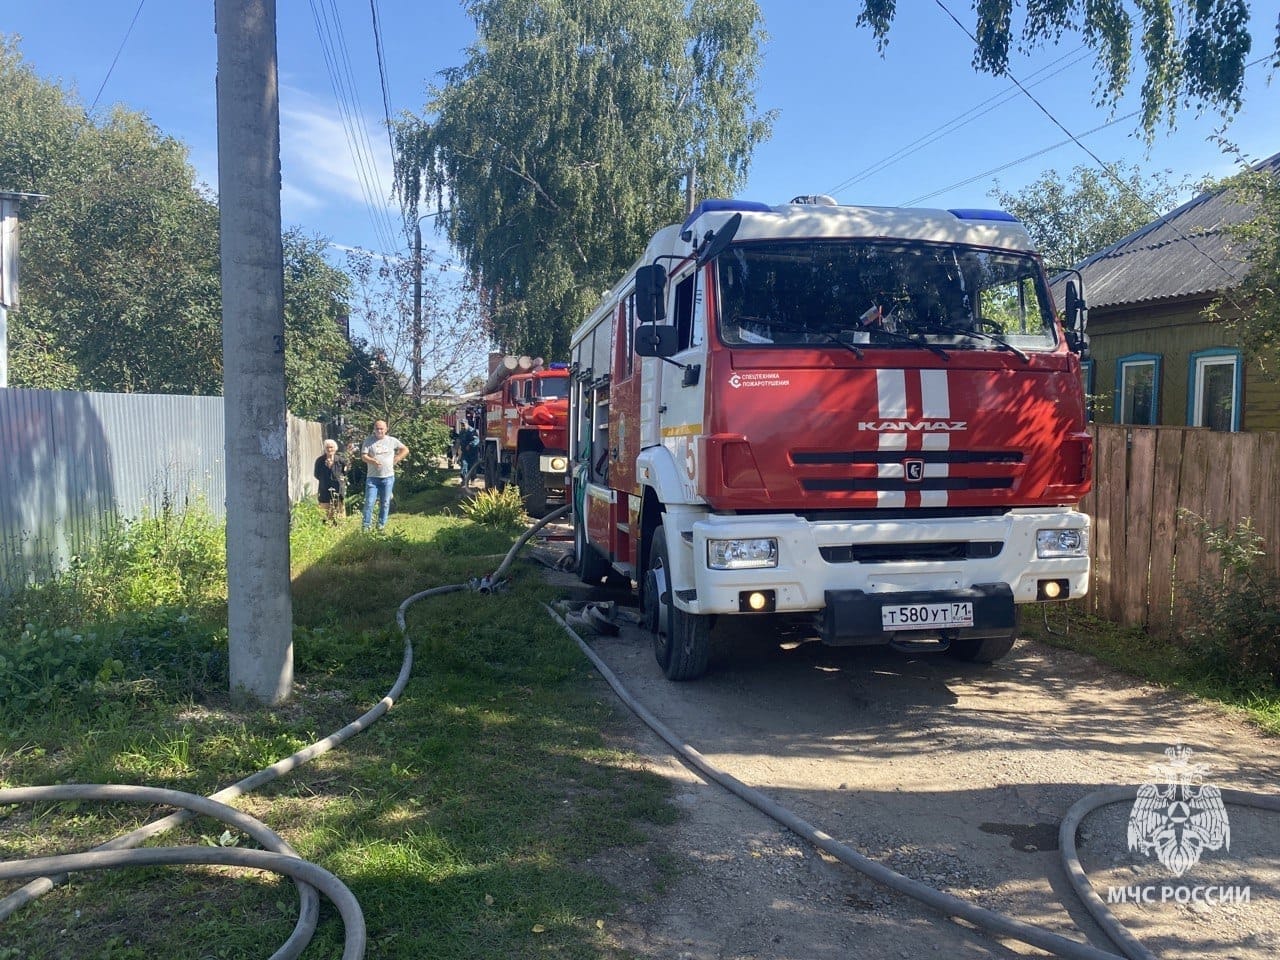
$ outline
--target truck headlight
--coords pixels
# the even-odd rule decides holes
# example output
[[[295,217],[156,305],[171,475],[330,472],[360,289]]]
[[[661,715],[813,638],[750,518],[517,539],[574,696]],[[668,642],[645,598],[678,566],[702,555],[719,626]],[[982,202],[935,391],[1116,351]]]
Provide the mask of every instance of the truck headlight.
[[[567,459],[563,457],[552,457],[550,461],[550,466],[553,471],[558,472],[563,472],[567,466]]]
[[[1077,529],[1042,529],[1037,531],[1036,540],[1037,557],[1042,559],[1085,556],[1087,550],[1087,543],[1084,531]]]
[[[776,538],[754,538],[750,539],[707,540],[707,562],[711,569],[725,570],[776,567],[778,563],[778,542]]]

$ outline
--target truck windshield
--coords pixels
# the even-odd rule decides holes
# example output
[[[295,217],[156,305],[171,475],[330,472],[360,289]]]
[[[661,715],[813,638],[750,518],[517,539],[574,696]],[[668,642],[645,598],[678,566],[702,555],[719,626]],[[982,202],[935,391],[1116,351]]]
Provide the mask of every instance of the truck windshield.
[[[731,247],[718,258],[719,303],[718,332],[723,343],[735,347],[808,346],[838,348],[840,343],[891,349],[916,349],[925,344],[950,350],[1011,350],[1018,354],[1055,349],[1058,337],[1039,262],[1029,254],[950,244],[871,240],[748,241]]]
[[[563,398],[568,396],[568,377],[556,377],[554,378],[538,379],[536,383],[535,396],[542,399]]]

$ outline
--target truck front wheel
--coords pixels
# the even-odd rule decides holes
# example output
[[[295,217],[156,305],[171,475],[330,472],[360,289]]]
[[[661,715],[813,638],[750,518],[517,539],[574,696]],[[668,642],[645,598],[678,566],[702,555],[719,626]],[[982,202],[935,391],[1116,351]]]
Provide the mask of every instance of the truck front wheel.
[[[1013,648],[1017,636],[1020,611],[1015,608],[1014,629],[1006,636],[954,639],[950,643],[947,652],[951,657],[970,662],[988,664],[993,663],[1007,655]]]
[[[679,681],[697,679],[706,673],[711,656],[711,617],[691,614],[678,608],[671,595],[668,554],[664,527],[660,526],[654,531],[646,579],[644,601],[644,624],[653,632],[655,657],[668,680]]]
[[[540,454],[535,451],[527,451],[520,454],[518,460],[518,484],[525,508],[531,517],[542,517],[546,512],[546,495],[544,478],[540,470]]]

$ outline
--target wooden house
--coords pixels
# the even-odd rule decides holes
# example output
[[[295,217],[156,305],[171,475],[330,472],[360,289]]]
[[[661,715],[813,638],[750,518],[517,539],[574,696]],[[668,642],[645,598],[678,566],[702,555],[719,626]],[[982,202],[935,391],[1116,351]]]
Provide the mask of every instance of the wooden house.
[[[1225,193],[1208,191],[1078,264],[1089,313],[1090,358],[1085,365],[1085,388],[1091,399],[1091,418],[1099,422],[1206,427],[1226,431],[1280,430],[1280,386],[1275,371],[1266,373],[1245,359],[1226,323],[1209,321],[1203,312],[1210,303],[1237,286],[1248,268],[1222,228],[1247,217],[1250,212]],[[1053,290],[1060,306],[1072,271],[1054,277]],[[1258,165],[1280,174],[1279,153]],[[1227,321],[1240,314],[1239,309],[1229,304],[1220,312]]]

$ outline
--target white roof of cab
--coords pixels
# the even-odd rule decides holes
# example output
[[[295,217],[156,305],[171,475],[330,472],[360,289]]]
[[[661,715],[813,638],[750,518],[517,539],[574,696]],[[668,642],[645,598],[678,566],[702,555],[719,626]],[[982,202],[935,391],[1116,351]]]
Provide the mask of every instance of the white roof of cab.
[[[999,211],[959,210],[789,203],[775,206],[746,202],[737,207],[734,201],[711,201],[718,208],[705,210],[689,224],[694,239],[705,237],[707,232],[719,230],[737,212],[743,217],[733,242],[773,239],[868,239],[913,240],[972,245],[1024,252],[1036,251],[1023,224]],[[592,326],[598,312],[623,291],[636,267],[650,263],[658,256],[690,256],[693,242],[681,239],[684,224],[673,224],[659,230],[650,241],[643,256],[628,271],[620,283],[605,295],[601,304],[571,338],[576,342]]]
[[[1018,221],[996,211],[959,211],[963,216],[944,209],[794,204],[785,204],[763,209],[734,210],[731,206],[702,213],[691,225],[696,237],[703,237],[708,230],[717,230],[736,212],[741,212],[742,220],[734,242],[768,239],[826,238],[863,239],[895,239],[967,244],[1022,251],[1033,251],[1034,247],[1025,227]],[[691,246],[678,240],[680,227],[672,235],[666,227],[654,236],[646,252],[647,256],[688,252]]]

